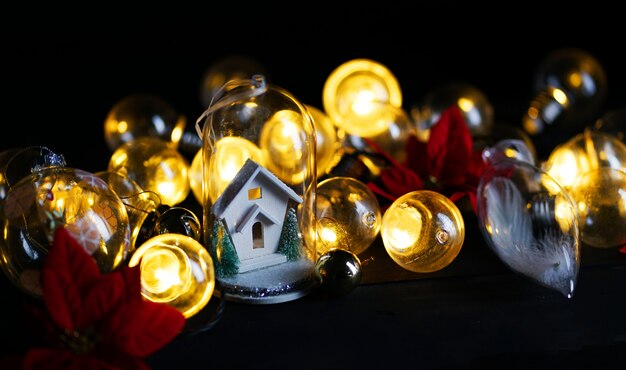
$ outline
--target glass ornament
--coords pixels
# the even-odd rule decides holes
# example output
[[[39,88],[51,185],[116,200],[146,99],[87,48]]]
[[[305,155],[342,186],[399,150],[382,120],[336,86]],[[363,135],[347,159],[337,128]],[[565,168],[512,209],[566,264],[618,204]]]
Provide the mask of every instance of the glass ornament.
[[[588,171],[600,168],[611,168],[626,171],[626,145],[613,136],[604,132],[596,131],[586,128],[584,132],[573,137],[553,149],[545,163],[541,167],[547,172],[567,190],[571,188],[577,179]]]
[[[562,48],[552,52],[544,58],[535,72],[533,87],[535,96],[522,118],[523,127],[528,134],[533,135],[543,134],[550,126],[556,126],[559,131],[575,132],[579,130],[582,125],[592,122],[605,100],[607,91],[607,80],[604,68],[594,56],[583,50],[574,48]]]
[[[485,158],[488,165],[481,178],[477,192],[477,213],[480,229],[488,245],[506,266],[512,270],[546,287],[559,292],[569,298],[573,296],[580,263],[580,244],[579,223],[575,206],[563,187],[547,173],[526,162],[494,155]]]
[[[490,101],[482,91],[473,85],[462,83],[449,83],[437,87],[426,94],[421,104],[412,106],[411,111],[411,115],[419,133],[419,137],[427,142],[429,131],[440,119],[442,113],[451,106],[458,107],[463,117],[472,137],[486,135],[492,130],[494,123],[494,116],[493,107]]]
[[[373,242],[378,235],[381,223],[381,213],[379,204],[375,195],[364,183],[356,179],[348,177],[331,177],[319,183],[316,191],[317,201],[318,237],[317,248],[318,254],[323,254],[334,248],[345,249],[357,255],[366,250]]]
[[[315,239],[315,191],[316,185],[315,130],[310,116],[305,107],[290,93],[279,87],[267,84],[262,75],[249,80],[231,81],[224,86],[211,105],[197,121],[203,123],[203,188],[208,189],[203,195],[203,228],[204,244],[212,255],[222,295],[227,300],[261,304],[285,302],[304,296],[316,286],[315,267],[316,250]]]
[[[316,263],[316,271],[320,280],[320,284],[319,291],[323,294],[332,297],[337,297],[346,295],[358,287],[361,281],[362,274],[361,271],[361,263],[358,257],[354,254],[344,249],[331,249],[320,256]]]
[[[201,205],[203,196],[202,191],[202,180],[203,172],[202,149],[200,148],[196,153],[193,158],[191,164],[189,168],[188,173],[189,186],[194,197],[198,201]]]
[[[125,207],[128,216],[131,233],[131,241],[129,251],[131,254],[137,246],[136,242],[144,222],[150,213],[156,210],[157,206],[160,204],[160,200],[156,194],[152,192],[146,192],[133,180],[129,177],[119,172],[100,171],[93,174],[105,181],[114,192],[118,195]]]
[[[406,194],[395,200],[384,213],[381,228],[381,236],[388,255],[401,267],[407,270],[422,273],[427,273],[441,270],[447,266],[456,258],[462,247],[465,236],[465,225],[460,211],[455,204],[443,195],[437,192],[426,190],[418,190]]]
[[[5,200],[2,216],[3,227],[1,264],[5,272],[16,285],[32,295],[40,297],[41,293],[37,279],[57,227],[65,227],[93,258],[102,272],[109,272],[120,266],[126,257],[130,246],[130,229],[126,209],[118,196],[105,181],[91,173],[82,170],[64,167],[50,167],[41,169],[22,179],[12,187]]]
[[[141,137],[148,137],[159,138],[166,142],[172,142],[175,148],[180,141],[186,125],[186,118],[180,114],[166,101],[155,95],[143,93],[138,93],[126,96],[115,103],[108,113],[104,123],[104,136],[109,150],[114,151],[122,145]]]
[[[337,131],[331,119],[322,111],[310,105],[305,105],[313,120],[316,131],[316,164],[318,177],[320,177],[328,172],[340,159],[342,153],[341,148],[344,135],[341,130]]]
[[[206,306],[214,292],[215,284],[214,266],[211,257],[204,247],[196,240],[188,236],[177,234],[161,234],[149,239],[138,248],[129,260],[129,267],[140,265],[142,294],[149,301],[167,304],[177,309],[187,318],[192,317]]]
[[[200,100],[205,108],[209,107],[213,98],[224,85],[229,81],[235,80],[250,79],[255,75],[264,75],[267,81],[268,73],[267,69],[258,61],[245,55],[230,55],[217,60],[211,64],[204,74],[202,81],[200,92]]]
[[[380,134],[367,138],[395,159],[401,163],[405,163],[406,157],[406,143],[410,135],[415,133],[414,125],[409,116],[402,108],[397,108],[389,105],[387,108],[391,114],[388,116],[389,120],[387,125],[387,129]],[[367,151],[377,153],[362,137],[351,135],[346,135],[345,143],[359,151]]]
[[[189,163],[186,158],[170,145],[161,139],[150,137],[141,137],[124,144],[114,151],[109,161],[108,171],[119,172],[135,181],[146,191],[152,191],[158,195],[162,203],[172,206],[180,203],[186,199],[190,190],[188,176]]]
[[[386,108],[390,106],[398,108],[402,106],[402,93],[397,79],[387,67],[377,61],[366,59],[355,59],[346,62],[337,67],[328,77],[323,88],[323,103],[324,109],[335,125],[349,134],[364,137],[372,137],[378,135],[387,130],[389,122],[393,119],[393,112]]]
[[[588,171],[580,176],[570,189],[569,193],[578,211],[580,223],[581,241],[587,245],[598,248],[608,248],[626,245],[626,196],[624,192],[626,188],[626,172],[606,167]]]

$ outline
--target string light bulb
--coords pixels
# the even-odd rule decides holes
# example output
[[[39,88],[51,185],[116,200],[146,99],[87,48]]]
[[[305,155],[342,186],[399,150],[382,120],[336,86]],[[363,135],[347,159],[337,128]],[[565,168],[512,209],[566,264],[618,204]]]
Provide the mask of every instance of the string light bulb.
[[[165,303],[177,309],[187,318],[196,314],[208,303],[214,291],[215,281],[213,261],[204,247],[196,240],[188,236],[170,233],[166,233],[150,238],[138,248],[132,256],[129,262],[130,267],[140,265],[142,294],[148,300],[155,302]]]
[[[577,130],[581,124],[585,124],[592,120],[605,100],[607,87],[607,80],[604,68],[594,56],[584,50],[572,48],[564,48],[553,51],[541,62],[535,73],[533,90],[534,89],[535,96],[523,116],[522,123],[526,132],[531,135],[540,135],[551,126],[556,125],[560,121],[560,129]]]
[[[384,213],[381,228],[381,236],[388,255],[400,266],[405,269],[416,272],[425,273],[437,271],[446,267],[456,258],[462,247],[465,236],[465,225],[460,211],[453,202],[440,193],[426,190],[418,190],[404,195],[394,201]]]
[[[402,106],[402,93],[398,81],[391,71],[384,65],[376,61],[368,59],[355,59],[346,62],[337,67],[328,77],[323,88],[323,103],[324,109],[336,126],[350,134],[365,137],[371,137],[382,133],[388,128],[389,116],[394,113],[387,108],[389,106],[398,108]]]
[[[151,137],[141,137],[124,144],[114,151],[109,161],[108,171],[121,173],[137,182],[143,190],[155,192],[160,198],[162,204],[175,205],[185,200],[190,191],[188,177],[189,164],[186,158],[165,141]]]

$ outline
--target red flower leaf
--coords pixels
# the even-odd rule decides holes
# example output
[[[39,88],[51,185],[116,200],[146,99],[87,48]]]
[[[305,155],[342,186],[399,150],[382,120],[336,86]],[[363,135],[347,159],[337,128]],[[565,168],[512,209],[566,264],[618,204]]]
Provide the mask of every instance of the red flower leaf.
[[[184,316],[175,308],[165,305],[143,300],[132,300],[127,303],[122,311],[118,312],[110,317],[103,328],[105,336],[115,346],[131,356],[144,357],[160,349],[174,338],[181,330],[185,322]]]
[[[53,244],[43,266],[42,273],[42,282],[45,305],[53,320],[60,327],[66,329],[73,330],[77,329],[77,318],[83,316],[83,296],[88,289],[101,275],[99,269],[90,256],[85,253],[81,245],[76,242],[64,228],[58,228],[55,232]]]
[[[410,136],[406,144],[407,156],[407,167],[415,172],[423,179],[434,177],[438,182],[446,184],[458,184],[463,182],[472,154],[472,139],[468,128],[459,109],[455,105],[443,111],[439,120],[431,129],[430,137],[427,143],[420,142],[415,136]]]

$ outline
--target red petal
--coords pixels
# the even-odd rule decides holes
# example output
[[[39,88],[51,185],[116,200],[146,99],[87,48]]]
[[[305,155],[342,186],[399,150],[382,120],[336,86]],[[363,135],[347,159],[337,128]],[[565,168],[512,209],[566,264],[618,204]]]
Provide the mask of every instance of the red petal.
[[[83,328],[102,320],[119,306],[124,303],[127,295],[127,289],[123,278],[120,273],[115,272],[103,275],[86,290],[83,297],[81,310],[74,314],[74,322],[77,328]]]
[[[180,311],[164,303],[157,303],[145,300],[134,300],[129,302],[107,320],[103,327],[105,337],[111,341],[110,345],[114,346],[131,356],[144,357],[160,349],[176,337],[180,332],[185,322],[185,318]]]
[[[624,246],[620,248],[619,251],[623,253],[626,253],[626,246]]]
[[[401,167],[396,168],[390,168],[382,171],[380,177],[383,185],[389,192],[397,197],[399,197],[407,193],[415,190],[419,190],[423,188],[423,182],[416,174],[409,170]]]
[[[431,168],[432,164],[428,156],[427,143],[421,142],[415,135],[410,135],[405,145],[406,155],[406,166],[420,177],[423,179],[427,179],[432,173]]]
[[[414,163],[412,168],[425,179],[425,174],[421,172],[423,166],[429,167],[428,171],[428,175],[434,176],[439,183],[462,183],[465,176],[472,153],[472,139],[469,130],[459,109],[455,105],[442,112],[440,120],[432,127],[430,137],[426,144],[426,155],[422,158],[414,158],[415,161],[424,162],[423,164]],[[414,139],[412,145],[417,146],[413,150],[418,155],[423,155],[420,151],[420,145],[425,145]]]
[[[92,259],[76,241],[69,234],[64,228],[58,228],[55,233],[53,242],[42,269],[42,283],[44,300],[49,313],[57,325],[66,329],[76,329],[75,317],[82,317],[82,301],[81,292],[101,276],[100,272]]]

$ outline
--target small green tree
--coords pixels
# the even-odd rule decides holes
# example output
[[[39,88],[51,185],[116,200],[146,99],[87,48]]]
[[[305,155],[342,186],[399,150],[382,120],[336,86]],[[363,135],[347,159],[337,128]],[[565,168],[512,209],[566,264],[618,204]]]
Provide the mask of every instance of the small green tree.
[[[302,239],[299,233],[297,221],[296,212],[294,208],[289,208],[280,236],[279,243],[278,252],[286,256],[289,261],[293,261],[298,259],[301,256],[303,243]]]
[[[209,252],[214,261],[215,273],[216,276],[222,278],[237,274],[239,270],[239,259],[228,232],[224,226],[222,220],[215,220],[213,226],[211,242],[211,248],[209,248]]]

